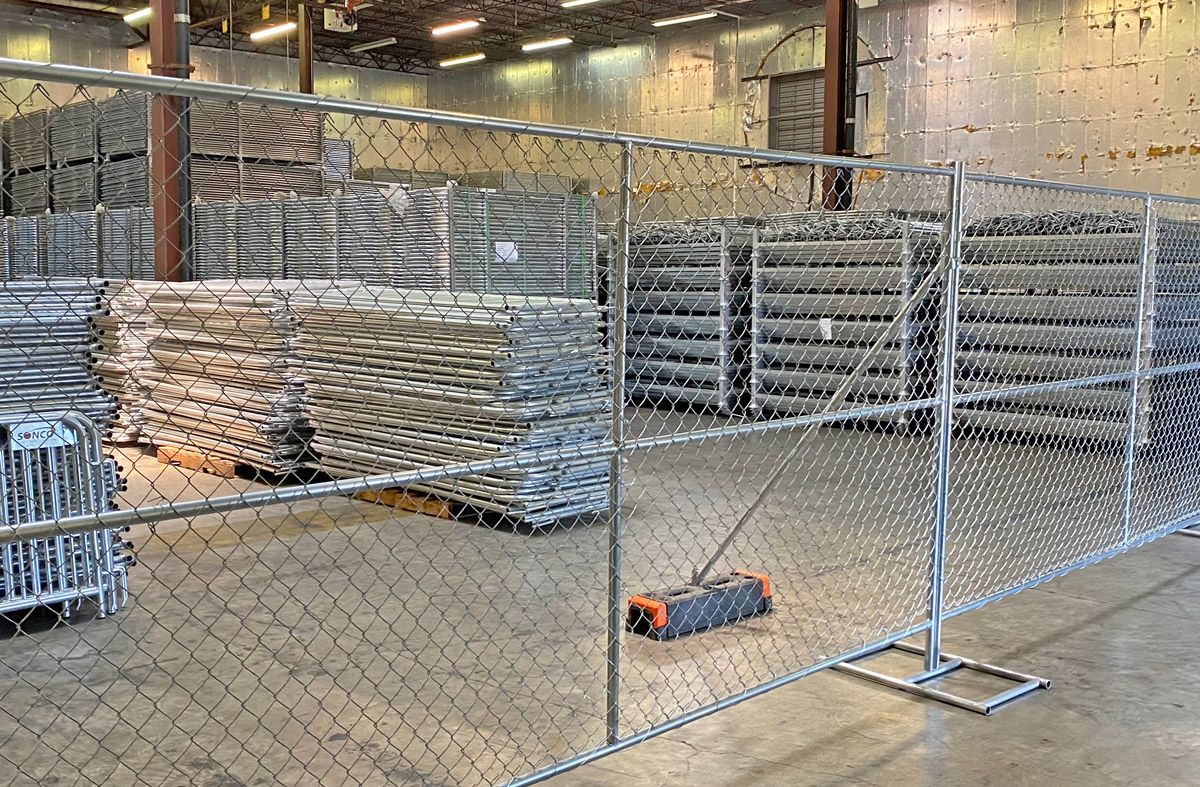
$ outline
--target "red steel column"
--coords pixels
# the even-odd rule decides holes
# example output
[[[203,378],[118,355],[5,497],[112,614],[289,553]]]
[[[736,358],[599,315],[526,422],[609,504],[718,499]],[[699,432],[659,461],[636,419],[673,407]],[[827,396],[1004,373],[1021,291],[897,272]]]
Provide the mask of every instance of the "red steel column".
[[[857,87],[857,0],[826,0],[826,46],[824,72],[824,102],[823,153],[829,155],[854,156],[855,106]],[[826,168],[823,180],[824,207],[829,210],[847,210],[853,206],[853,170],[845,168]]]
[[[297,9],[298,31],[299,92],[309,94],[314,94],[313,67],[313,39],[310,7],[306,4],[300,4]]]
[[[151,177],[155,248],[155,279],[163,281],[183,281],[186,277],[189,246],[188,210],[189,194],[187,158],[189,148],[186,98],[156,94],[152,98],[150,143]],[[190,74],[188,39],[190,24],[187,0],[151,0],[152,15],[149,27],[151,60],[149,69],[155,75],[187,79]]]

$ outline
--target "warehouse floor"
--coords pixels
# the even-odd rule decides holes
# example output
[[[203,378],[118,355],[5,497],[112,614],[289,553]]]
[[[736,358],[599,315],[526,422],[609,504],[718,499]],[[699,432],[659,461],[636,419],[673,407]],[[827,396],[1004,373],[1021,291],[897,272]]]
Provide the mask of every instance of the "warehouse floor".
[[[233,783],[491,783],[593,747],[604,736],[605,529],[583,526],[530,536],[404,513],[343,497],[137,527],[131,535],[140,563],[130,574],[131,604],[111,620],[52,627],[50,615],[36,616],[0,650],[0,686],[5,686],[0,753],[33,779],[47,781],[81,772],[94,781]],[[824,674],[563,778],[592,784],[637,778],[687,782],[686,767],[704,767],[718,783],[741,782],[744,768],[776,783],[797,783],[817,762],[826,778],[893,781],[898,777],[933,780],[952,761],[971,767],[1026,761],[1021,746],[1071,744],[1096,734],[1094,768],[1131,768],[1130,748],[1142,744],[1151,760],[1170,740],[1130,738],[1134,718],[1165,715],[1154,703],[1186,695],[1141,657],[1184,665],[1190,634],[1159,618],[1183,608],[1146,592],[1158,586],[1186,598],[1189,556],[1200,543],[1174,538],[952,622],[948,642],[966,654],[1045,674],[1066,689],[1026,701],[987,722]],[[625,730],[631,733],[921,620],[925,604],[933,447],[931,437],[822,429],[731,553],[730,563],[768,571],[776,582],[778,609],[767,617],[667,644],[626,637],[622,650]],[[959,442],[960,531],[950,534],[951,607],[1053,567],[1082,547],[1107,544],[1117,533],[1121,453],[965,440]],[[791,433],[637,452],[629,463],[624,575],[626,589],[650,589],[678,581],[724,534],[796,438]],[[152,457],[124,451],[130,485],[124,507],[261,488],[157,464]],[[643,414],[634,422],[633,437],[713,425],[700,418]],[[1102,705],[1104,679],[1080,671],[1094,663],[1137,687],[1124,701]],[[994,740],[981,736],[1029,713],[1047,714]],[[1097,631],[1127,614],[1128,636]],[[939,718],[959,726],[934,739]],[[1146,478],[1175,478],[1148,464]],[[1112,731],[1088,717],[1110,713]],[[713,755],[731,750],[724,772]],[[945,771],[965,781],[980,771]],[[998,687],[967,684],[976,696]],[[784,764],[773,770],[755,756]]]
[[[1195,784],[1200,762],[1194,702],[1200,687],[1193,657],[1200,645],[1194,601],[1200,591],[1200,539],[1174,536],[957,619],[947,627],[947,649],[1053,679],[1053,688],[1009,705],[987,718],[899,693],[833,672],[821,673],[549,781],[555,787],[704,785],[1021,785]],[[980,687],[956,678],[944,684],[981,696]]]

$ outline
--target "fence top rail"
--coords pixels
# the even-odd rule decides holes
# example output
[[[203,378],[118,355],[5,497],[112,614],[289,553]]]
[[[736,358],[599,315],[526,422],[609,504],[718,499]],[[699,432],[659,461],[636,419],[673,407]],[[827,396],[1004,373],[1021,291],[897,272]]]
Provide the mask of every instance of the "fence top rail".
[[[1169,195],[1151,192],[1104,187],[1025,177],[1000,175],[988,173],[968,172],[965,176],[966,182],[1049,189],[1060,191],[1143,201],[1147,199],[1191,205],[1200,205],[1200,198],[1194,198],[1178,195]]]
[[[396,121],[426,123],[510,134],[531,134],[564,140],[635,146],[684,153],[745,158],[766,163],[831,166],[950,177],[954,170],[950,167],[905,164],[708,143],[697,141],[490,117],[422,108],[406,107],[270,89],[152,75],[142,75],[114,70],[0,57],[0,79],[21,79],[152,92],[159,94],[222,101],[241,101],[293,109],[306,109]]]

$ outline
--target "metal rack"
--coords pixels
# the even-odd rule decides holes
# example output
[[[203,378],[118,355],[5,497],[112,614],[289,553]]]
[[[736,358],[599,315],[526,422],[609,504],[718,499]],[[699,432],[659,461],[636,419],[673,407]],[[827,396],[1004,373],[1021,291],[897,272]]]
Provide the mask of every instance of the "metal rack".
[[[74,412],[54,416],[13,411],[0,402],[0,524],[6,528],[113,510],[121,483],[114,460],[102,456],[101,433],[94,423]],[[130,546],[112,529],[93,532],[0,545],[0,615],[42,606],[61,605],[61,614],[66,619],[86,603],[94,604],[99,618],[118,612],[128,601],[127,569],[133,562]]]
[[[653,404],[713,407],[729,413],[740,412],[745,405],[750,340],[746,286],[752,238],[749,232],[727,224],[663,224],[639,227],[630,240],[627,391],[631,397]]]
[[[755,230],[752,272],[751,406],[757,411],[796,414],[818,412],[858,366],[867,365],[845,400],[850,405],[907,401],[932,395],[935,383],[937,291],[910,309],[893,339],[871,356],[867,351],[902,311],[925,276],[937,265],[941,247],[937,227],[884,215],[838,216],[812,214],[790,217],[780,225]],[[899,424],[910,423],[911,414],[891,417]]]

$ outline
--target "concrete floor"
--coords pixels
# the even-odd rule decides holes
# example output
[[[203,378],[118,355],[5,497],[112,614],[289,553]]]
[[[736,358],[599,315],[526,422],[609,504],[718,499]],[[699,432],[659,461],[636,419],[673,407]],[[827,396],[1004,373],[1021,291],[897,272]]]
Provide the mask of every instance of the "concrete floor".
[[[603,738],[606,533],[594,525],[526,536],[408,514],[341,497],[142,527],[130,534],[141,564],[130,573],[131,604],[111,619],[58,624],[51,614],[32,615],[0,648],[0,754],[22,778],[44,783],[233,784],[492,784],[586,750]],[[769,783],[986,781],[1026,779],[1013,763],[1044,762],[1066,775],[1161,777],[1189,770],[1186,658],[1200,637],[1174,619],[1185,620],[1200,541],[1174,538],[953,621],[947,644],[966,655],[1049,676],[1059,687],[986,721],[825,673],[559,779],[564,783],[744,781],[747,773]],[[730,563],[764,569],[776,580],[779,607],[773,615],[670,643],[623,639],[624,729],[631,733],[920,621],[925,602],[933,447],[930,437],[823,429],[730,554]],[[1121,455],[965,440],[958,443],[962,507],[949,556],[951,605],[998,590],[1112,540]],[[626,590],[654,589],[686,573],[724,532],[795,439],[785,434],[647,452],[631,460],[624,565]],[[253,482],[193,474],[126,451],[129,506],[261,488]],[[1193,500],[1179,470],[1144,477],[1170,480],[1174,502]],[[704,425],[694,419],[665,419],[641,425],[658,432]],[[1161,492],[1139,487],[1139,511],[1160,505]],[[1000,687],[966,681],[963,691],[982,695]]]
[[[948,626],[946,645],[951,652],[1051,678],[1054,688],[1019,700],[986,717],[911,697],[834,672],[823,672],[549,781],[557,787],[704,785],[1028,785],[1195,785],[1200,768],[1200,738],[1194,700],[1200,689],[1193,658],[1200,644],[1194,601],[1200,591],[1200,539],[1173,536],[959,618]],[[939,685],[980,698],[999,686],[955,677]]]

